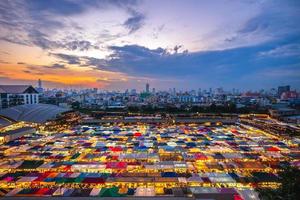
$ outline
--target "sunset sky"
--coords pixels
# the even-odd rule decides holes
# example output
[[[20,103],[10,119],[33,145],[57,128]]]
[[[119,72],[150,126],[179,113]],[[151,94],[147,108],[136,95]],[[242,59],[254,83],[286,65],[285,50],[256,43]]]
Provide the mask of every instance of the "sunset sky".
[[[280,85],[290,84],[293,88],[300,89],[300,1],[294,0],[160,0],[0,0],[0,84],[31,84],[36,85],[37,79],[42,79],[45,87],[76,88],[95,87],[112,90],[121,90],[133,88],[139,89],[144,88],[145,83],[149,82],[151,86],[160,89],[166,89],[175,87],[181,89],[191,89],[215,87],[250,89],[271,88]]]

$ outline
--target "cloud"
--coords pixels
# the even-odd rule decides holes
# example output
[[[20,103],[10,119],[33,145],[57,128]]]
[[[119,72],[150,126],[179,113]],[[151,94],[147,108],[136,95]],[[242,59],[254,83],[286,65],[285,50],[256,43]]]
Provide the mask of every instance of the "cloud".
[[[129,34],[131,34],[135,32],[141,28],[144,24],[145,16],[143,14],[133,10],[132,9],[131,14],[133,16],[129,17],[123,24],[125,28],[126,27],[129,31]]]
[[[0,37],[0,40],[15,44],[27,46],[30,46],[30,42],[26,39],[25,40],[22,36],[18,35],[12,35],[14,34]]]
[[[58,48],[60,46],[59,43],[56,42],[49,39],[47,35],[35,29],[31,30],[30,30],[28,35],[31,40],[32,43],[37,46],[43,49],[49,49]]]
[[[86,36],[83,32],[82,24],[79,25],[74,22],[72,18],[66,18],[69,17],[77,17],[86,13],[92,9],[96,9],[100,10],[116,8],[124,11],[133,17],[128,19],[128,25],[133,31],[137,30],[139,23],[138,21],[142,14],[138,14],[135,10],[134,6],[137,5],[137,1],[133,0],[93,0],[89,1],[81,0],[67,0],[55,1],[57,0],[41,1],[30,0],[24,1],[18,0],[14,1],[4,0],[0,2],[0,40],[20,45],[35,46],[42,48],[44,50],[53,50],[62,49],[72,51],[87,51],[91,49],[99,49],[99,47],[93,43],[98,43],[95,40],[92,42],[86,39],[82,39]],[[71,39],[68,35],[64,36],[65,32],[61,32],[66,29],[70,30]],[[116,34],[112,34],[111,39],[115,39],[123,35]]]
[[[136,77],[143,76],[159,79],[164,79],[171,78],[179,80],[186,80],[186,84],[194,85],[201,84],[213,86],[221,86],[221,82],[224,87],[237,87],[234,85],[239,85],[259,87],[259,83],[265,82],[268,86],[275,80],[271,78],[259,81],[255,79],[255,76],[259,76],[262,72],[266,73],[270,72],[270,78],[272,74],[277,74],[281,79],[287,82],[293,82],[298,76],[293,75],[292,71],[296,72],[296,69],[286,67],[293,65],[299,68],[300,57],[295,54],[291,55],[290,49],[291,45],[284,45],[291,40],[297,43],[297,38],[290,38],[289,40],[285,39],[248,47],[243,47],[224,50],[192,52],[170,53],[164,48],[151,49],[141,46],[136,45],[112,46],[109,48],[114,52],[105,60],[100,60],[102,65],[98,67],[96,62],[94,63],[98,68],[107,70],[120,72],[131,75]],[[288,54],[292,57],[277,57],[275,60],[268,57],[257,60],[257,54],[260,52],[267,52],[281,44],[290,48],[285,48],[281,49],[281,54]],[[245,80],[242,79],[252,73],[253,76]]]
[[[95,58],[94,57],[80,56],[66,54],[58,53],[51,53],[49,54],[59,59],[59,61],[65,63],[73,65],[77,65],[83,67],[95,67],[99,69],[108,69],[107,64],[107,60],[103,59]]]
[[[10,62],[5,61],[1,60],[0,59],[0,64],[10,64]]]
[[[114,73],[119,72],[135,78],[144,77],[155,80],[179,80],[187,86],[212,85],[210,86],[222,85],[226,86],[238,85],[241,80],[249,74],[254,75],[243,81],[244,86],[263,83],[255,80],[255,76],[263,72],[273,74],[286,74],[280,78],[287,81],[296,79],[291,72],[297,69],[289,69],[281,67],[299,64],[299,40],[300,30],[297,19],[299,18],[299,1],[259,1],[235,2],[221,6],[215,3],[203,3],[187,4],[176,0],[170,9],[164,2],[148,2],[142,5],[133,0],[63,0],[58,2],[54,0],[44,1],[1,0],[0,5],[0,42],[12,49],[9,43],[27,46],[23,49],[33,50],[33,55],[27,59],[32,60],[39,56],[43,60],[49,60],[53,62],[37,65],[31,65],[21,62],[17,64],[28,66],[27,73],[51,73],[55,71],[71,70],[80,66],[93,72],[104,70]],[[272,83],[271,76],[266,76],[271,79],[264,81]],[[38,51],[32,47],[40,47]],[[217,14],[210,11],[218,10]]]
[[[180,49],[184,46],[180,45],[176,45],[173,50],[174,50],[175,53],[178,53],[179,49]]]
[[[63,70],[67,69],[65,65],[64,64],[54,63],[55,64],[46,65],[42,65],[28,64],[24,64],[26,65],[26,69],[22,71],[29,74],[40,75],[49,74],[53,74],[58,70]]]
[[[300,56],[300,43],[296,43],[294,44],[289,44],[283,45],[267,51],[259,52],[259,56],[268,57],[285,57],[296,56]]]
[[[23,72],[27,74],[39,75],[43,75],[46,73],[41,72],[37,72],[30,70],[23,70]]]
[[[289,0],[284,3],[279,1],[262,1],[259,5],[261,11],[256,15],[249,19],[238,28],[235,32],[230,34],[224,39],[224,43],[220,45],[223,48],[232,48],[262,44],[267,42],[274,41],[287,37],[299,35],[300,33],[300,28],[296,19],[300,17],[300,5],[298,1]]]
[[[162,48],[150,49],[146,47],[137,45],[111,46],[109,48],[112,52],[109,56],[104,59],[82,56],[78,56],[63,54],[51,54],[55,57],[61,59],[60,62],[75,62],[81,66],[88,66],[96,70],[102,70],[121,73],[134,77],[148,77],[149,79],[172,80],[178,80],[185,81],[187,86],[194,87],[199,84],[210,86],[221,86],[221,82],[224,87],[235,87],[243,84],[245,88],[248,85],[259,87],[259,83],[263,82],[270,85],[274,80],[270,74],[283,74],[286,76],[281,76],[282,80],[292,81],[297,77],[290,73],[297,70],[283,67],[292,65],[299,66],[300,61],[300,57],[296,55],[291,55],[291,57],[278,57],[275,59],[267,56],[261,57],[258,61],[257,56],[260,52],[268,52],[280,46],[286,47],[280,50],[283,55],[285,49],[290,55],[289,49],[290,45],[288,45],[290,41],[297,43],[298,39],[293,37],[288,39],[284,39],[263,44],[247,47],[242,47],[223,50],[207,51],[189,52],[185,51],[179,52],[181,45],[177,45],[173,48],[169,49]],[[259,80],[254,79],[263,73],[270,73],[269,79]]]
[[[65,65],[56,63],[54,64],[53,64],[49,66],[46,65],[42,67],[44,67],[54,69],[65,69],[66,68]]]
[[[69,50],[74,50],[72,51],[76,50],[85,51],[90,49],[91,48],[96,48],[97,50],[97,47],[91,44],[91,42],[83,40],[79,41],[73,40],[75,41],[66,42],[68,43],[64,44],[64,47]]]
[[[80,59],[80,57],[66,54],[58,53],[52,53],[48,54],[51,55],[57,58],[61,59],[65,61],[69,64],[74,65],[76,64],[79,65],[81,64]]]

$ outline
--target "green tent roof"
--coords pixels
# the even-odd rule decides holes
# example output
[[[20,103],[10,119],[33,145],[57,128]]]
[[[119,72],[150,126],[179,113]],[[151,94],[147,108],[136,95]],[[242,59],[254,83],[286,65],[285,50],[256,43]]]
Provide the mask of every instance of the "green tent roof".
[[[113,187],[111,188],[102,188],[99,194],[100,197],[119,197],[124,196],[118,193],[119,188],[117,187]]]

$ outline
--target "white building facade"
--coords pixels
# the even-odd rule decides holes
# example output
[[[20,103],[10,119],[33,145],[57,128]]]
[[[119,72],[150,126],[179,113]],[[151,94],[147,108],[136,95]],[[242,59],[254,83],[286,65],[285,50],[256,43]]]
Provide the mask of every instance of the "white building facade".
[[[27,85],[0,85],[0,108],[6,108],[18,105],[34,104],[38,104],[39,102],[39,95],[38,91],[31,86]]]

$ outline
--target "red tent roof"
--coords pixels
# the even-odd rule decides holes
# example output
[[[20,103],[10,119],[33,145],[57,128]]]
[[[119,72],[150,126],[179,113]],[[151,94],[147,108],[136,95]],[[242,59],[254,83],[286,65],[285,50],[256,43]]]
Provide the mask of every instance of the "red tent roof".
[[[139,132],[137,132],[133,134],[135,135],[133,136],[138,137],[143,135]]]
[[[233,133],[237,133],[239,132],[235,129],[231,129],[231,132]]]
[[[270,147],[266,149],[268,150],[266,151],[274,151],[272,152],[276,151],[280,151],[280,149],[276,147]]]
[[[110,150],[114,152],[118,152],[122,151],[122,148],[118,146],[116,147],[109,147]]]
[[[125,162],[109,162],[106,164],[106,168],[117,169],[125,169],[127,167],[127,163]]]
[[[35,194],[42,195],[49,191],[49,188],[43,188],[39,189],[39,190],[35,192]]]
[[[244,200],[240,195],[236,194],[234,194],[234,200]]]
[[[194,155],[196,160],[203,160],[207,159],[207,156],[203,155],[205,154],[199,153],[195,153]]]

